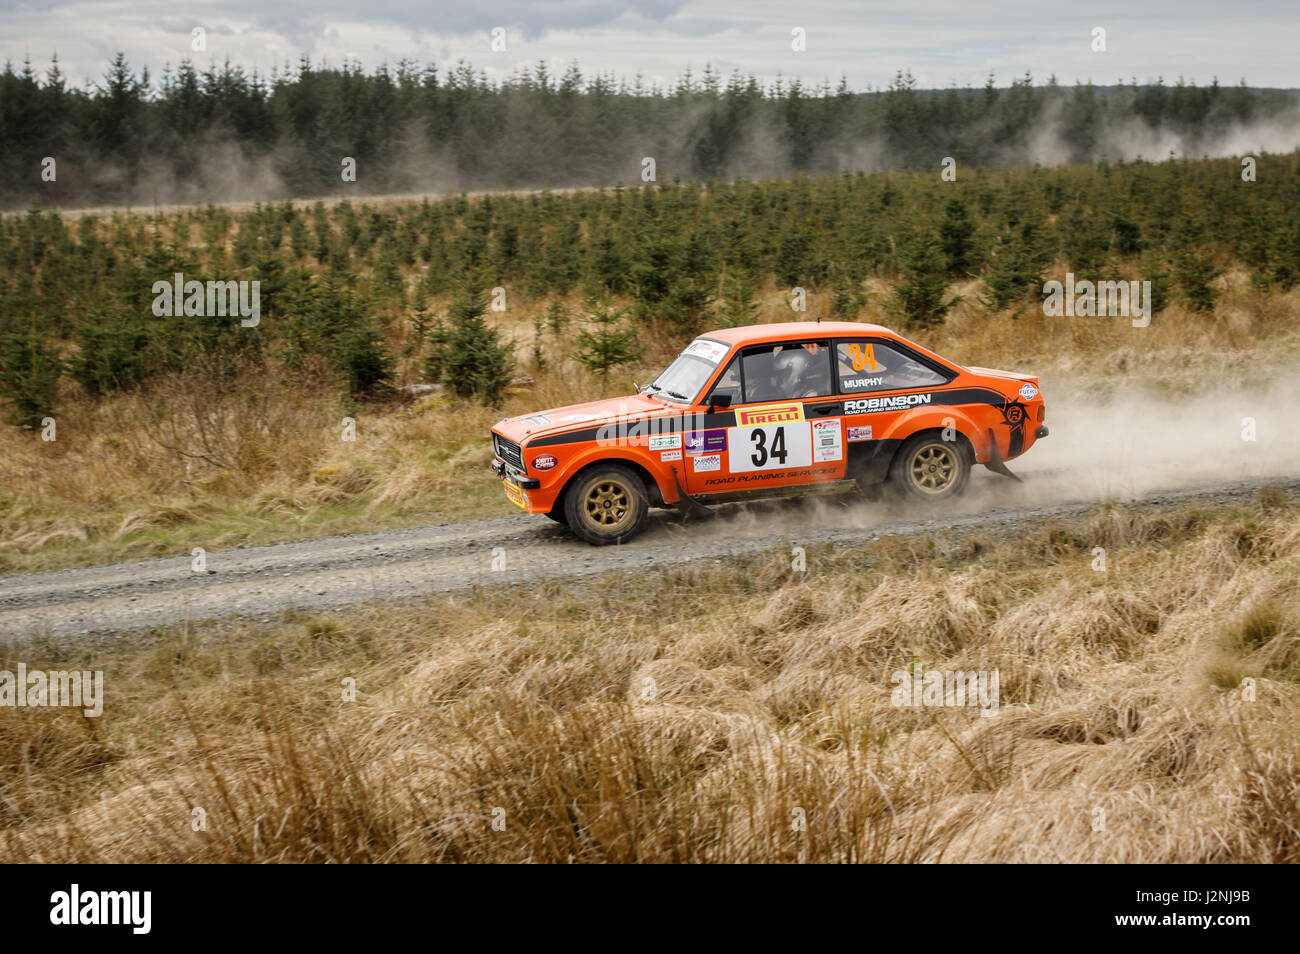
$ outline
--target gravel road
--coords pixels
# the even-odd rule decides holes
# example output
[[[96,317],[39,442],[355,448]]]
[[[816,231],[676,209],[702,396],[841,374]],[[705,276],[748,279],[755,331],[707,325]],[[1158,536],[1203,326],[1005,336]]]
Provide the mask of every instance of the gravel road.
[[[1083,514],[1098,504],[1095,496],[1083,493],[1072,500],[1062,476],[1046,472],[1019,484],[981,473],[959,510],[916,512],[844,496],[719,507],[717,519],[682,521],[674,512],[654,511],[648,531],[624,547],[591,548],[542,516],[519,515],[451,524],[207,552],[205,571],[195,572],[189,551],[170,558],[41,573],[0,576],[0,637],[21,640],[42,635],[65,637],[120,634],[176,623],[226,617],[265,620],[288,608],[316,611],[482,585],[525,585],[542,578],[574,578],[592,574],[747,554],[775,547],[826,543],[859,544],[881,537],[924,534],[946,529],[998,530],[1036,519]],[[1249,498],[1267,483],[1300,492],[1300,478],[1255,477],[1164,492],[1109,496],[1163,507],[1198,501],[1211,506]]]

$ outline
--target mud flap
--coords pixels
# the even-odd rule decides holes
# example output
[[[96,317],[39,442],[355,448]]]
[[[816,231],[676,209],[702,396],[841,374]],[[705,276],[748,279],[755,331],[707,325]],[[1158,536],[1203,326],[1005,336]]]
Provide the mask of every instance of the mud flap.
[[[988,434],[990,441],[990,459],[983,465],[988,469],[1003,476],[1010,478],[1019,482],[1023,482],[1019,477],[1009,470],[1001,457],[997,442],[992,428],[988,428]]]
[[[714,512],[687,493],[681,483],[678,475],[677,468],[673,467],[674,482],[680,498],[675,506],[684,518],[691,515],[707,518],[717,516]]]

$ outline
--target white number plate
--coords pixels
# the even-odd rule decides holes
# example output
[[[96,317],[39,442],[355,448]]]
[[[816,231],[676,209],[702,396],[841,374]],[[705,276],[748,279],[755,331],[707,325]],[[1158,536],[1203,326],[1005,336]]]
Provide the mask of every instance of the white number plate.
[[[776,470],[810,465],[812,461],[812,444],[809,423],[805,421],[774,425],[728,428],[729,469],[731,473]]]

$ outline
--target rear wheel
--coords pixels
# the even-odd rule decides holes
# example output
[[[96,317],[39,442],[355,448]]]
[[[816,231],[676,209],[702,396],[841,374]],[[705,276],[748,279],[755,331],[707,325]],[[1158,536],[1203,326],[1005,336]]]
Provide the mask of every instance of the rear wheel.
[[[598,465],[579,476],[565,494],[564,514],[570,529],[592,545],[622,544],[642,531],[647,518],[649,506],[644,486],[639,476],[628,468],[617,464]]]
[[[937,434],[922,434],[906,440],[894,461],[889,478],[891,483],[910,498],[931,501],[943,501],[960,495],[967,485],[971,470],[970,455],[964,442],[942,440]]]

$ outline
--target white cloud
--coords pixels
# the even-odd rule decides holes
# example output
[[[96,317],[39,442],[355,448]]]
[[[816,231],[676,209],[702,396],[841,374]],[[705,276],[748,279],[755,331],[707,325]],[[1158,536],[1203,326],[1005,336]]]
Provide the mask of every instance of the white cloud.
[[[962,0],[922,0],[918,3],[761,0],[642,0],[636,4],[606,0],[485,0],[478,2],[379,0],[375,2],[230,0],[178,9],[171,0],[71,2],[67,0],[0,1],[0,56],[19,64],[27,54],[42,72],[56,51],[71,82],[99,79],[116,50],[153,73],[190,55],[201,66],[226,60],[265,72],[305,56],[334,63],[357,58],[368,68],[405,57],[445,65],[463,57],[499,78],[521,63],[578,61],[583,71],[675,78],[688,65],[698,72],[706,63],[771,80],[779,74],[813,84],[846,76],[852,89],[886,85],[898,69],[910,69],[924,87],[982,84],[991,67],[1003,84],[1028,70],[1040,81],[1054,73],[1062,83],[1156,78],[1234,83],[1241,77],[1258,86],[1298,87],[1294,52],[1300,45],[1300,21],[1288,5],[1256,0],[1227,5],[1205,0],[1161,0],[1143,5],[1107,0],[1081,8],[1076,3],[1009,0],[994,10]],[[494,26],[507,27],[510,47],[504,54],[489,52],[489,34]],[[1089,44],[1094,26],[1107,29],[1107,53],[1092,53]],[[190,52],[191,27],[208,29],[206,53]],[[796,25],[807,31],[807,52],[792,52],[789,33]]]

